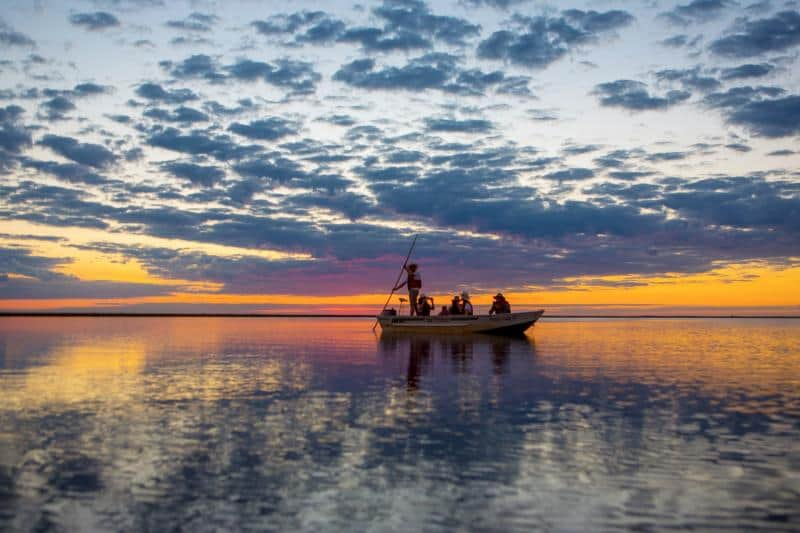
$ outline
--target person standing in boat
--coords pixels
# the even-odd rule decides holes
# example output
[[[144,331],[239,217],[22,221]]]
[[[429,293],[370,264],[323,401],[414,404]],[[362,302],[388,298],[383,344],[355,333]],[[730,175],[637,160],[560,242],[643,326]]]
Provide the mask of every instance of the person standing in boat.
[[[393,290],[398,290],[404,286],[408,286],[410,309],[410,315],[412,316],[419,315],[418,306],[418,298],[422,284],[421,277],[418,271],[418,265],[415,263],[409,263],[404,268],[407,273],[407,280],[394,288]]]
[[[493,304],[489,311],[489,315],[498,314],[503,314],[510,313],[511,311],[509,302],[506,300],[502,293],[498,293],[494,298]]]
[[[469,294],[465,291],[461,292],[461,297],[462,305],[461,303],[462,310],[462,314],[470,316],[474,314],[474,310],[470,300]]]

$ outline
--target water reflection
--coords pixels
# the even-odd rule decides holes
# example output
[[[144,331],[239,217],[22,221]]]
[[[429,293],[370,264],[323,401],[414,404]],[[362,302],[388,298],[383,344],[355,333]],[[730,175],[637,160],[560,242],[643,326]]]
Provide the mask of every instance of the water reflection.
[[[523,357],[533,357],[535,353],[533,339],[527,336],[512,337],[497,335],[484,335],[480,334],[466,335],[431,334],[421,333],[383,332],[380,337],[379,352],[382,358],[396,359],[407,357],[407,390],[412,391],[419,389],[420,378],[431,371],[431,360],[436,359],[449,362],[451,371],[455,374],[465,374],[471,372],[473,359],[477,355],[491,362],[493,374],[500,376],[506,372],[512,351],[517,355]]]
[[[380,529],[529,529],[704,528],[797,529],[800,473],[800,323],[775,321],[608,321],[546,322],[536,325],[535,337],[372,335],[367,320],[157,319],[1,319],[0,334],[0,529],[200,529]]]

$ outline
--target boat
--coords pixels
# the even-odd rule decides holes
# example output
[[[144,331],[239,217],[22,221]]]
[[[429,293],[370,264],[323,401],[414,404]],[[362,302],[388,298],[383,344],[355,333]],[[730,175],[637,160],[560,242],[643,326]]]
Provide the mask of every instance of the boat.
[[[543,314],[544,310],[510,313],[490,315],[459,315],[437,316],[401,316],[390,314],[382,314],[376,317],[379,324],[384,332],[425,332],[466,334],[477,333],[485,333],[511,335],[518,335],[523,333],[537,321]]]

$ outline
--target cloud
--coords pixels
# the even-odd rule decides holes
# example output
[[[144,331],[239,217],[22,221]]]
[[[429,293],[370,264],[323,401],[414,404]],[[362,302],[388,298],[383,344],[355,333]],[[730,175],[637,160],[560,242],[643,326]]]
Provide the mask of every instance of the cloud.
[[[493,126],[490,121],[481,119],[474,119],[460,120],[448,118],[426,118],[425,124],[428,131],[435,132],[453,132],[476,133],[485,133],[491,130]]]
[[[575,47],[596,41],[601,35],[610,33],[631,23],[635,18],[625,11],[613,10],[605,12],[587,11],[573,9],[562,12],[561,17],[515,17],[517,29],[497,31],[478,45],[477,54],[479,58],[501,60],[531,68],[544,68],[562,57]]]
[[[24,113],[23,107],[15,105],[11,105],[4,107],[0,107],[0,156],[6,161],[10,158],[7,154],[18,154],[25,148],[30,147],[32,143],[31,135],[27,129],[18,121]],[[4,166],[0,163],[0,169]]]
[[[269,118],[253,121],[247,124],[235,122],[228,127],[228,130],[251,139],[266,140],[274,140],[297,133],[298,124],[278,117],[271,117]]]
[[[88,30],[93,31],[98,31],[113,27],[119,26],[120,24],[119,20],[112,14],[100,11],[92,13],[77,13],[70,16],[69,20],[73,25],[83,27]]]
[[[225,80],[226,76],[220,72],[217,64],[210,56],[202,54],[197,54],[191,56],[184,60],[176,63],[166,60],[158,63],[163,69],[167,70],[172,77],[179,79],[202,78],[210,81],[217,82]]]
[[[724,108],[733,109],[742,107],[754,100],[769,97],[773,98],[781,95],[785,92],[782,88],[765,86],[754,87],[748,86],[730,88],[724,92],[711,93],[704,98],[704,103],[710,107],[717,108]]]
[[[176,161],[162,163],[161,168],[174,176],[186,180],[195,185],[207,187],[211,187],[222,180],[225,176],[225,172],[218,167],[211,165],[200,165],[191,163]]]
[[[205,14],[197,12],[194,12],[185,18],[180,20],[170,20],[165,23],[166,26],[170,28],[184,31],[197,32],[211,32],[214,24],[220,19],[216,15],[210,14]]]
[[[109,166],[116,162],[118,158],[115,154],[104,147],[100,145],[88,143],[82,143],[70,137],[48,134],[41,139],[38,144],[49,148],[60,155],[77,163],[94,168],[104,168]]]
[[[42,117],[51,121],[62,120],[66,118],[67,113],[68,113],[76,108],[75,104],[69,99],[63,96],[57,96],[42,103],[40,108]]]
[[[312,92],[321,77],[314,69],[311,63],[286,59],[280,59],[273,64],[246,59],[242,59],[227,68],[232,78],[242,81],[252,81],[261,80],[279,87],[291,89],[294,93],[303,94]]]
[[[780,150],[773,151],[766,154],[769,156],[787,156],[794,155],[796,152],[792,150],[788,149],[782,149]]]
[[[745,64],[735,67],[723,69],[720,76],[722,80],[728,81],[732,80],[767,76],[776,68],[773,65],[766,63],[761,64]]]
[[[546,174],[543,176],[545,179],[561,181],[576,181],[588,179],[594,177],[595,174],[593,170],[586,168],[570,168]]]
[[[749,146],[741,143],[730,143],[725,145],[726,148],[739,152],[744,153],[749,152],[753,149]]]
[[[667,152],[658,152],[647,155],[645,159],[650,162],[675,161],[682,160],[686,158],[689,154],[686,152],[671,151]]]
[[[154,83],[147,82],[138,86],[135,92],[139,97],[152,101],[163,102],[169,104],[175,104],[184,103],[188,101],[196,100],[198,97],[190,89],[178,89],[167,91],[161,85]]]
[[[294,35],[294,44],[322,44],[334,41],[344,32],[346,27],[343,22],[321,11],[303,11],[290,14],[281,14],[273,16],[266,20],[256,20],[251,23],[258,33],[267,36]]]
[[[679,82],[683,88],[687,90],[691,89],[703,92],[714,90],[720,87],[721,83],[716,78],[701,74],[701,68],[698,66],[691,69],[668,69],[657,71],[655,74],[656,79],[663,82]]]
[[[487,6],[502,9],[507,9],[512,6],[523,3],[529,0],[464,0],[462,1],[468,5],[477,6]]]
[[[711,52],[720,56],[734,58],[746,58],[761,55],[766,53],[783,51],[800,44],[800,13],[796,11],[782,11],[769,18],[743,22],[739,31],[713,41],[710,46]]]
[[[382,68],[376,66],[376,62],[372,58],[359,59],[344,65],[334,74],[332,79],[365,89],[394,90],[408,90],[413,91],[433,89],[449,93],[478,96],[483,94],[488,88],[493,87],[499,92],[508,92],[521,95],[530,94],[527,85],[528,77],[508,77],[500,71],[486,73],[478,69],[463,70],[459,68],[460,59],[450,54],[438,53],[431,53],[410,60],[407,64],[400,67],[393,66]]]
[[[728,0],[693,0],[689,3],[684,5],[678,5],[673,9],[660,15],[663,18],[672,24],[684,26],[694,23],[706,22],[719,17],[730,7],[735,6],[735,2]]]
[[[98,174],[91,168],[83,164],[69,163],[59,163],[51,161],[43,161],[31,159],[23,159],[23,167],[31,168],[54,176],[60,180],[70,183],[79,183],[91,185],[105,184],[108,180],[104,177]]]
[[[182,153],[197,155],[208,155],[220,161],[226,161],[238,159],[251,155],[258,151],[261,147],[243,145],[232,140],[230,136],[217,134],[200,130],[194,130],[188,133],[183,133],[175,128],[154,129],[146,139],[147,144],[158,147]]]
[[[759,100],[751,101],[728,115],[728,121],[733,124],[743,125],[757,135],[768,137],[780,137],[791,136],[800,134],[800,95],[792,95],[787,97],[768,100]]]
[[[173,122],[187,124],[209,121],[209,116],[198,110],[183,106],[181,106],[172,111],[169,111],[158,108],[149,108],[143,112],[143,116],[164,122]]]
[[[597,95],[601,105],[608,107],[621,107],[632,111],[663,110],[687,100],[691,95],[688,91],[671,90],[662,96],[649,93],[646,83],[630,80],[617,80],[615,81],[596,85],[593,94]]]
[[[97,84],[90,82],[86,82],[75,85],[72,94],[78,97],[85,97],[103,94],[107,94],[111,91],[110,87]]]
[[[28,47],[35,47],[36,43],[31,38],[24,34],[15,30],[4,22],[5,21],[0,20],[0,45],[7,47],[15,46]]]
[[[729,123],[742,125],[756,135],[767,137],[782,137],[795,135],[800,133],[800,96],[792,95],[781,97],[785,92],[782,88],[765,86],[754,87],[745,86],[732,88],[725,92],[708,94],[703,100],[706,105],[723,111]]]
[[[0,247],[0,274],[14,274],[28,277],[40,280],[50,280],[63,278],[63,275],[53,271],[54,268],[67,262],[68,260],[56,258],[45,257],[33,255],[30,249],[23,247]],[[8,282],[8,277],[6,280],[0,283],[0,287],[5,286]]]
[[[689,37],[685,34],[680,34],[667,38],[658,42],[663,46],[673,48],[679,48],[685,46],[689,41]]]
[[[373,10],[375,14],[385,20],[387,30],[399,32],[419,32],[436,40],[442,41],[452,45],[463,45],[465,39],[478,35],[481,27],[466,20],[455,17],[434,15],[423,0],[384,0],[383,4]]]

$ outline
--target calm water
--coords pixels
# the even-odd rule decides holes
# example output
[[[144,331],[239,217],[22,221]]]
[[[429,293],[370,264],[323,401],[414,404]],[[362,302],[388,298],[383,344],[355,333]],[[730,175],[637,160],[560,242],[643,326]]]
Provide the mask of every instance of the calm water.
[[[0,530],[320,530],[381,531],[583,529],[800,529],[800,320],[650,320],[541,322],[526,339],[372,335],[369,321],[352,319],[44,318],[0,318]]]

